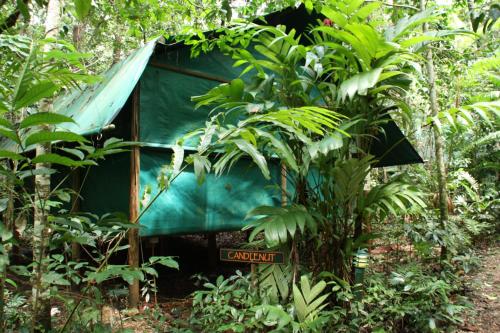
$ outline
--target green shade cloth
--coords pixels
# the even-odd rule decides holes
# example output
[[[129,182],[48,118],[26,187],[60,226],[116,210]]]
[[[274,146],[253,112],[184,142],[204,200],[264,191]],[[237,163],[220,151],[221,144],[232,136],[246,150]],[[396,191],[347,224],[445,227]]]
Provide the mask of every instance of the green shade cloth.
[[[241,160],[228,173],[218,177],[212,174],[208,175],[203,185],[199,186],[192,168],[185,171],[178,176],[167,191],[160,195],[156,202],[152,205],[140,219],[142,236],[160,235],[239,230],[245,225],[244,217],[252,209],[260,205],[279,205],[280,195],[279,187],[276,183],[280,178],[280,169],[278,165],[270,165],[273,180],[267,181],[249,160]],[[170,156],[165,149],[156,150],[148,149],[141,149],[140,172],[141,198],[144,198],[144,191],[148,185],[151,189],[151,199],[158,192],[157,178],[163,164],[169,163]],[[144,207],[150,200],[143,201]]]

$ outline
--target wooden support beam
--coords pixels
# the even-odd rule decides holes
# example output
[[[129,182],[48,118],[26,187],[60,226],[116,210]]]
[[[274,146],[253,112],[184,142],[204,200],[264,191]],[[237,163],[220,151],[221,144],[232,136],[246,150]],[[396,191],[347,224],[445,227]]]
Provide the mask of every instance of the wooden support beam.
[[[131,148],[130,175],[129,206],[129,218],[131,222],[138,223],[139,209],[139,186],[140,158],[140,147],[136,146]],[[140,100],[140,82],[138,82],[132,94],[131,119],[131,141],[139,141],[139,122]],[[140,242],[137,228],[129,229],[128,236],[129,247],[128,250],[128,264],[134,268],[139,268],[139,260]],[[135,279],[129,287],[129,308],[138,308],[140,296],[139,284],[139,280]]]
[[[224,78],[201,72],[178,67],[167,64],[152,61],[148,64],[150,65],[159,68],[178,73],[189,76],[191,76],[222,83],[228,83],[231,81]]]
[[[210,270],[214,271],[216,269],[218,256],[217,255],[217,241],[216,239],[217,233],[211,233],[209,234],[208,235],[208,262]]]

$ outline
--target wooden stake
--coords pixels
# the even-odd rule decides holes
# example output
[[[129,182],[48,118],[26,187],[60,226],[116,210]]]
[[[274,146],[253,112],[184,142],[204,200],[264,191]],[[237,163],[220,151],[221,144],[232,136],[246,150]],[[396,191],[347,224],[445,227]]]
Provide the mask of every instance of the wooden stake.
[[[140,149],[138,146],[134,146],[131,151],[130,174],[129,208],[129,221],[138,223],[137,219],[139,215],[139,186],[140,158]],[[137,83],[132,96],[131,121],[131,141],[139,141],[139,125],[140,91],[139,83]],[[139,242],[140,242],[137,228],[129,229],[128,236],[129,245],[128,252],[128,264],[133,268],[139,268],[139,253],[140,249]],[[134,279],[133,283],[129,287],[129,308],[137,308],[139,304],[140,293],[139,288],[139,283],[138,279]]]
[[[287,169],[285,164],[283,162],[281,165],[281,204],[282,206],[286,206],[287,204]]]

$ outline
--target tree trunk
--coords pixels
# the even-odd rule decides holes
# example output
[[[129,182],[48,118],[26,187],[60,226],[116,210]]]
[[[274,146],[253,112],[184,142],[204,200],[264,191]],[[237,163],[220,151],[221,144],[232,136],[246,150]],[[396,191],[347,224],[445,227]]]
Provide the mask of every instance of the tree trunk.
[[[474,9],[475,5],[473,0],[467,0],[467,4],[469,17],[471,25],[471,29],[474,29]]]
[[[80,169],[75,169],[72,178],[72,190],[76,192],[72,199],[72,206],[71,211],[72,213],[80,211],[80,199],[79,197],[81,184],[80,173]],[[82,35],[84,28],[84,23],[77,23],[73,28],[73,33],[72,37],[74,46],[77,51],[82,52]],[[72,242],[71,247],[71,260],[76,262],[80,260],[80,246],[77,242]],[[78,291],[78,285],[72,283],[71,289],[74,291]]]
[[[36,331],[47,331],[51,329],[50,305],[50,294],[49,287],[43,283],[42,277],[47,271],[46,255],[48,244],[49,231],[47,218],[49,211],[46,205],[50,192],[51,179],[49,175],[36,175],[35,178],[36,203],[34,209],[33,251],[33,259],[35,263],[33,271],[34,280],[33,285],[33,326]],[[61,4],[60,0],[49,0],[47,10],[47,14],[45,24],[45,33],[46,37],[57,38],[59,32]],[[51,145],[49,143],[36,146],[36,157],[51,152]],[[36,169],[46,168],[51,166],[48,164],[40,163],[36,165]],[[52,107],[52,103],[46,103],[45,108],[49,112]]]
[[[441,228],[445,231],[448,220],[448,198],[446,180],[446,169],[444,159],[444,140],[437,126],[433,125],[433,130],[435,145],[435,153],[437,173],[438,192],[439,204],[439,217]],[[433,53],[431,48],[428,48],[426,55],[426,60],[427,77],[429,88],[429,94],[431,114],[433,117],[438,115],[439,109],[435,80],[435,76],[433,60]],[[447,253],[446,247],[443,245],[441,248],[441,258],[444,259],[446,257]],[[420,0],[420,7],[422,11],[425,10],[425,5],[424,0]],[[423,24],[423,28],[424,34],[428,29],[427,24]]]
[[[73,28],[73,35],[72,33],[73,44],[77,51],[81,51],[82,41],[82,34],[84,30],[84,24],[82,23],[77,23]]]
[[[113,57],[112,58],[113,64],[114,64],[119,62],[121,58],[121,51],[123,46],[122,43],[122,38],[120,34],[120,31],[114,33],[113,53]]]
[[[132,223],[138,223],[139,209],[139,192],[140,148],[137,146],[133,146],[131,153],[130,178],[129,216],[129,218]],[[128,236],[129,245],[128,252],[128,263],[133,268],[139,268],[139,253],[140,249],[139,244],[140,242],[137,228],[129,229]],[[131,141],[139,141],[139,82],[135,88],[133,93],[132,100],[131,135]],[[129,308],[136,308],[139,303],[140,294],[139,281],[134,279],[133,283],[129,285]]]

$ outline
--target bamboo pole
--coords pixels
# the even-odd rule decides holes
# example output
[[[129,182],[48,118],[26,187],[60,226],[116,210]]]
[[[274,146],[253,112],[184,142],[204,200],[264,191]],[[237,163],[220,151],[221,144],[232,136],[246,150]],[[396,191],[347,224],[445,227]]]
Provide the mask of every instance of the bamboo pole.
[[[130,174],[129,207],[129,217],[130,221],[140,222],[135,220],[137,220],[139,215],[139,183],[140,161],[140,149],[138,146],[134,146],[131,151]],[[139,123],[140,93],[139,82],[134,89],[132,97],[131,120],[131,141],[139,141]],[[133,268],[139,267],[139,253],[140,249],[139,242],[140,242],[137,228],[133,228],[128,231],[128,240],[129,244],[128,253],[128,264]],[[129,307],[134,308],[138,307],[140,294],[139,289],[139,283],[138,279],[134,279],[133,283],[129,285]]]

